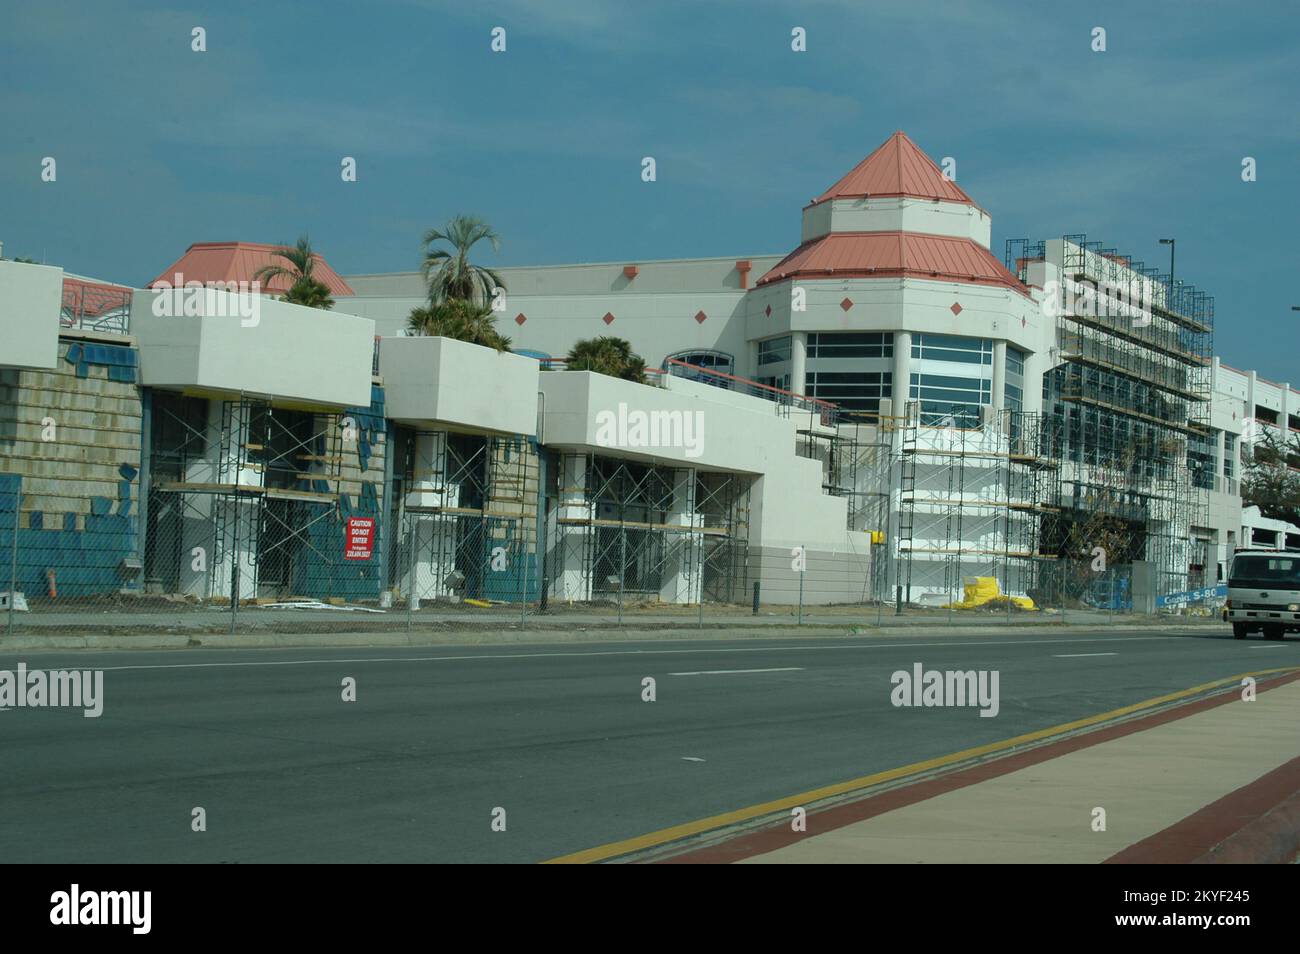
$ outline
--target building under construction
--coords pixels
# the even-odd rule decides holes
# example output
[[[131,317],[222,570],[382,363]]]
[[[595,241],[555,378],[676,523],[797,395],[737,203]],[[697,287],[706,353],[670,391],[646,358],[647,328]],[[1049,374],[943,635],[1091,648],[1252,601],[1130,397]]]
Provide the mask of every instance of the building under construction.
[[[1042,550],[1066,561],[1089,560],[1089,567],[1145,561],[1153,566],[1156,593],[1172,594],[1205,584],[1209,553],[1208,492],[1215,483],[1214,433],[1210,428],[1214,299],[1200,290],[1080,234],[1057,240],[1008,243],[1007,263],[1025,283],[1043,288],[1043,304],[1056,319],[1056,341],[1044,378],[1044,409],[1054,436],[1051,452],[1061,461],[1060,512],[1043,520]],[[1057,581],[1067,591],[1069,580]]]
[[[342,410],[301,405],[292,407],[248,397],[201,397],[160,389],[151,390],[147,406],[150,428],[144,581],[146,591],[208,599],[273,600],[292,596],[316,599],[377,599],[381,585],[377,561],[350,561],[338,544],[350,519],[366,520],[373,551],[384,529],[381,519],[384,421],[382,389],[375,388],[372,407]]]

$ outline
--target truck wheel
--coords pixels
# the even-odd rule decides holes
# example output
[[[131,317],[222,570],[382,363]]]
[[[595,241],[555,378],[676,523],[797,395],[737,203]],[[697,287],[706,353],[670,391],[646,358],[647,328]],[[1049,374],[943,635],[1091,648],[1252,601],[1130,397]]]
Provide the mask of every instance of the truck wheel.
[[[1265,638],[1271,640],[1279,640],[1283,639],[1284,633],[1283,627],[1279,625],[1271,625],[1265,627],[1264,632]]]
[[[1248,630],[1247,624],[1238,622],[1233,624],[1233,635],[1235,639],[1241,640],[1246,638]]]

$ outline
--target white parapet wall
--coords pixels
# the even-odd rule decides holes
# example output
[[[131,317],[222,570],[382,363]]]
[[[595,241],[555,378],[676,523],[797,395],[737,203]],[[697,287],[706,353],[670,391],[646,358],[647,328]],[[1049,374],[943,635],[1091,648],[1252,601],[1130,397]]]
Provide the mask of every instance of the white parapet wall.
[[[244,394],[268,399],[342,407],[371,405],[374,324],[371,320],[337,312],[309,308],[258,295],[203,289],[137,290],[132,302],[131,329],[139,342],[141,379],[144,386],[209,393]]]
[[[446,426],[483,433],[532,436],[536,435],[539,363],[534,359],[442,337],[385,337],[380,341],[380,371],[385,387],[386,412],[389,418],[403,423],[434,429]]]
[[[58,359],[58,346],[64,272],[59,267],[0,261],[0,368],[42,370],[55,369]]]
[[[794,448],[794,424],[777,416],[774,404],[675,379],[665,388],[643,385],[592,372],[572,371],[546,371],[539,376],[539,384],[543,397],[543,442],[548,445],[632,459],[665,466],[683,466],[757,475],[764,474],[769,450],[763,443],[766,438],[792,456]],[[755,434],[755,427],[771,429]]]

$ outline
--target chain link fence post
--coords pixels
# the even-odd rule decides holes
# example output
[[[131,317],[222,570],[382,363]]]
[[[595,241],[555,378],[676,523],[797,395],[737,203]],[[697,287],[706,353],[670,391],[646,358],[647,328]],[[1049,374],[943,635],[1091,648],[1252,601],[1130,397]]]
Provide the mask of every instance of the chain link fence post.
[[[13,492],[13,519],[10,546],[10,564],[8,594],[8,606],[7,637],[12,638],[14,630],[17,596],[18,533],[20,524],[21,491],[16,487]]]

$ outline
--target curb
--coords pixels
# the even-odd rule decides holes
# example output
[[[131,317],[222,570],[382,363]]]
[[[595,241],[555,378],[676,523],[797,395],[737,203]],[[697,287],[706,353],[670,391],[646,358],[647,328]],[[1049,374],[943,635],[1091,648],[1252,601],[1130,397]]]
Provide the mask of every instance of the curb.
[[[79,635],[19,635],[10,639],[0,638],[0,651],[81,650],[149,650],[203,648],[247,649],[258,648],[402,648],[443,646],[653,641],[698,641],[809,638],[892,638],[949,636],[964,637],[1002,633],[1011,628],[1028,634],[1064,635],[1080,627],[1066,623],[1006,625],[922,626],[877,627],[849,622],[842,624],[807,624],[803,626],[718,626],[670,628],[604,627],[576,629],[497,629],[487,625],[473,628],[403,632],[332,632],[159,633]],[[1089,627],[1114,632],[1178,632],[1207,625],[1163,622]]]

